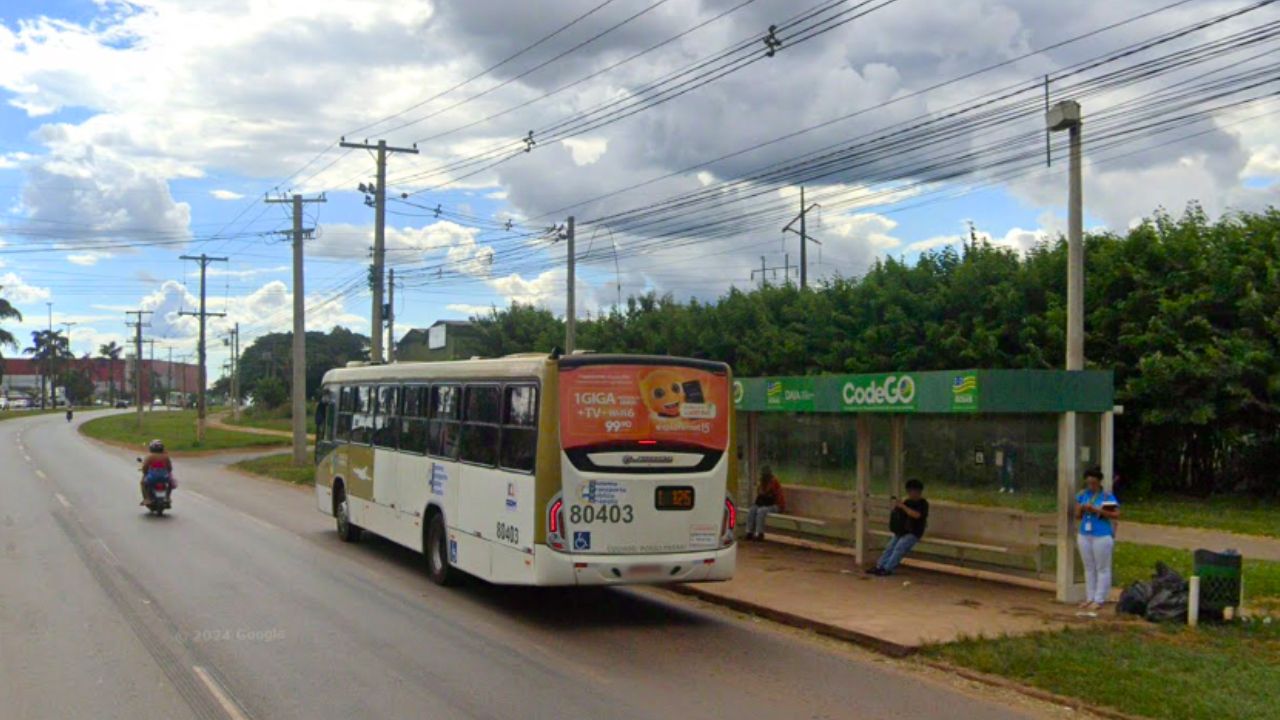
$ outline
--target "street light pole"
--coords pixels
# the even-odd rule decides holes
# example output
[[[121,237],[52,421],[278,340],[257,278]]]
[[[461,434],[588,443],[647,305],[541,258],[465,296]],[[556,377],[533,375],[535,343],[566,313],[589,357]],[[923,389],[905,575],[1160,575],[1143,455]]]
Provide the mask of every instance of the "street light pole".
[[[1079,102],[1067,99],[1051,107],[1046,114],[1046,125],[1051,132],[1069,131],[1068,262],[1066,370],[1071,371],[1084,370],[1084,271],[1082,173],[1082,116]],[[1075,485],[1079,475],[1078,460],[1077,415],[1073,412],[1062,413],[1059,423],[1058,442],[1057,543],[1056,594],[1060,602],[1075,602],[1083,596],[1083,589],[1076,579],[1075,567],[1076,545],[1073,514]]]

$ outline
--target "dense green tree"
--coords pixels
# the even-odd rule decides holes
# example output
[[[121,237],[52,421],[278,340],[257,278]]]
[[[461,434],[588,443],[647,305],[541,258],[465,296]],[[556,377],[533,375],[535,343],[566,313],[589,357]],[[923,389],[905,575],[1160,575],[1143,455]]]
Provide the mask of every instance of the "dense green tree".
[[[1193,205],[1179,218],[1161,212],[1123,234],[1097,233],[1086,236],[1086,355],[1091,367],[1115,370],[1117,401],[1127,408],[1117,422],[1119,463],[1129,478],[1153,486],[1200,492],[1242,487],[1280,493],[1273,470],[1280,456],[1280,211],[1232,215],[1213,221]],[[806,292],[788,283],[747,291],[733,289],[714,302],[677,302],[669,296],[643,295],[578,326],[578,347],[599,351],[707,356],[729,362],[740,375],[968,368],[1061,368],[1065,353],[1066,244],[1059,238],[1023,253],[979,241],[926,253],[911,263],[891,257],[877,262],[860,278],[838,277]],[[545,309],[518,304],[475,318],[485,356],[552,349],[563,344],[564,323]]]
[[[260,379],[253,387],[252,394],[255,405],[267,409],[279,408],[289,400],[289,391],[283,382],[275,377],[268,376]]]
[[[306,336],[306,385],[307,397],[315,397],[325,372],[353,361],[368,360],[369,338],[342,327],[335,327],[329,332],[307,331]],[[240,386],[246,394],[263,379],[269,377],[279,380],[288,392],[291,379],[292,333],[270,333],[259,337],[243,350],[240,360]],[[227,393],[229,385],[221,389]]]
[[[116,364],[119,360],[124,349],[114,341],[100,345],[98,350],[99,356],[108,360],[109,380],[109,398],[110,404],[114,406],[116,398],[115,373]]]
[[[13,334],[0,326],[0,378],[2,378],[4,373],[4,367],[3,350],[6,345],[16,350],[19,346],[17,340]],[[21,313],[11,305],[9,301],[0,296],[0,321],[9,320],[11,319],[21,321],[22,317]]]

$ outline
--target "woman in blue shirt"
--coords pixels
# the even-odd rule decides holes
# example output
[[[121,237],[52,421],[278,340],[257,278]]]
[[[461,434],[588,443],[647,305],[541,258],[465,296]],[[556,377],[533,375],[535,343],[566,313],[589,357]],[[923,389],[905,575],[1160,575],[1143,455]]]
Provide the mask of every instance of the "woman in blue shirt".
[[[1094,467],[1085,472],[1086,488],[1077,497],[1077,518],[1079,522],[1079,532],[1078,543],[1086,574],[1086,599],[1081,607],[1094,613],[1105,604],[1111,587],[1112,573],[1112,562],[1115,534],[1115,522],[1119,517],[1119,504],[1115,496],[1103,489],[1101,469]]]

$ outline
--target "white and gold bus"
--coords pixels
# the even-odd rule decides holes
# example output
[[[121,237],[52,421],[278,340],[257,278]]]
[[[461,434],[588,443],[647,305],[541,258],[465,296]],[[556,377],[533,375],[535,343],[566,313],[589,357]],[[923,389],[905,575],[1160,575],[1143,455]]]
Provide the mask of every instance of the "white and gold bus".
[[[673,357],[578,354],[561,357],[540,354],[466,361],[355,366],[327,372],[317,413],[316,496],[319,510],[335,517],[340,538],[355,542],[365,530],[425,554],[430,578],[441,585],[454,581],[460,571],[494,583],[538,585],[585,585],[729,580],[735,567],[736,478],[729,368],[723,363]]]

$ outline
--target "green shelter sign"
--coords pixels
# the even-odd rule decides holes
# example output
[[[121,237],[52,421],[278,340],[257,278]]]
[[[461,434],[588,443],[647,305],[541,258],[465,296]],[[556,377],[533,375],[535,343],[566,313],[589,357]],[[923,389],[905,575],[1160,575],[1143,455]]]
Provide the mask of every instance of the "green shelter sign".
[[[740,378],[734,382],[734,403],[737,410],[761,412],[889,413],[1022,413],[1103,412],[1111,410],[1114,404],[1113,374],[1108,371],[980,370],[941,371],[753,378]]]

